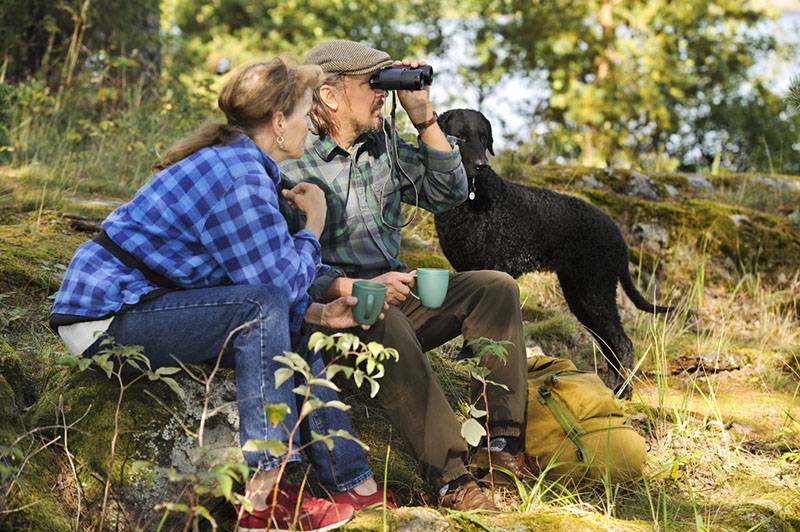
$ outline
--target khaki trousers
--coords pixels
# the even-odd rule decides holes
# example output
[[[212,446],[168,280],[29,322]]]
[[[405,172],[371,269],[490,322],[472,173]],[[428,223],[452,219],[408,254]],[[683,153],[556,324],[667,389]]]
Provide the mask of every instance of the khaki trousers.
[[[523,436],[527,398],[526,356],[520,307],[518,286],[513,278],[503,272],[491,271],[472,271],[451,274],[447,296],[441,308],[428,309],[412,296],[398,306],[391,306],[385,314],[385,320],[377,322],[367,331],[358,328],[349,331],[365,341],[375,341],[398,350],[400,360],[384,363],[385,375],[380,381],[380,390],[376,397],[394,426],[408,443],[422,466],[428,482],[437,487],[466,473],[464,459],[469,448],[461,435],[461,424],[448,402],[425,353],[462,334],[467,341],[481,337],[509,341],[507,363],[489,355],[482,363],[491,370],[488,379],[507,385],[508,391],[489,385],[487,392],[489,407],[489,422],[492,436]],[[483,389],[479,382],[473,382],[470,388],[474,400]]]

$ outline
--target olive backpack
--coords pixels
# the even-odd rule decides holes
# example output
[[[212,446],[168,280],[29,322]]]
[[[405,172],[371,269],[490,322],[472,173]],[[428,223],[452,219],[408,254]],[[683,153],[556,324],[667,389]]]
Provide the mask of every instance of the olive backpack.
[[[530,464],[540,472],[546,471],[548,478],[577,481],[585,478],[623,480],[641,476],[646,458],[646,444],[644,438],[629,425],[613,392],[593,373],[578,371],[572,361],[537,355],[528,360],[528,402],[526,440],[525,445]]]

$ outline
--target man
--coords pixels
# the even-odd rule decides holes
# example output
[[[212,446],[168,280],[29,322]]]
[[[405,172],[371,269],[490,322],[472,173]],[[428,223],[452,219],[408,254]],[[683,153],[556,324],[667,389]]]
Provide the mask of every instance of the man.
[[[398,140],[398,160],[408,179],[392,168],[381,111],[387,91],[370,88],[369,78],[380,69],[393,64],[388,54],[356,42],[336,40],[320,43],[307,54],[305,62],[320,65],[327,77],[315,93],[311,116],[319,136],[309,136],[304,157],[281,166],[287,188],[300,181],[312,181],[325,189],[329,216],[321,238],[323,262],[332,266],[331,273],[318,277],[312,288],[312,296],[322,301],[350,294],[355,279],[368,279],[386,284],[389,307],[385,319],[367,331],[353,330],[362,340],[379,342],[399,350],[399,361],[386,364],[377,398],[422,465],[427,478],[439,491],[441,505],[462,510],[496,507],[469,474],[464,460],[469,449],[460,434],[461,424],[448,403],[424,353],[463,333],[465,339],[486,338],[509,341],[507,363],[495,359],[482,361],[492,370],[488,378],[509,387],[507,391],[490,385],[488,393],[491,442],[478,450],[472,461],[477,467],[489,464],[487,447],[492,449],[492,464],[526,475],[522,438],[527,391],[524,342],[517,284],[508,274],[492,271],[452,273],[446,300],[440,309],[427,309],[409,294],[415,279],[399,259],[402,220],[401,200],[438,214],[465,201],[468,187],[458,148],[441,132],[429,99],[429,89],[398,92],[399,102],[419,132],[419,147]],[[395,63],[415,67],[424,63],[406,61]],[[294,210],[284,209],[291,226]],[[473,382],[473,394],[480,388]]]

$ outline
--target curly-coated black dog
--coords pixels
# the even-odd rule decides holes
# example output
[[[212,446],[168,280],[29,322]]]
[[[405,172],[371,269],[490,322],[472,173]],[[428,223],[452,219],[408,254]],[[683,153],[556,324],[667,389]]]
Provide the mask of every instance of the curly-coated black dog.
[[[579,199],[538,187],[528,187],[508,182],[494,172],[488,164],[487,153],[494,154],[491,124],[480,112],[463,109],[445,111],[438,120],[444,132],[457,138],[469,182],[469,200],[448,212],[434,216],[441,246],[450,263],[458,270],[494,269],[506,272],[515,277],[534,271],[551,271],[556,273],[569,308],[596,339],[614,371],[607,374],[607,384],[621,396],[630,397],[631,388],[625,385],[624,368],[631,369],[633,361],[633,346],[622,326],[616,303],[616,286],[619,281],[625,292],[637,308],[649,312],[669,312],[670,308],[657,306],[647,301],[635,287],[628,269],[629,251],[619,229],[612,219],[599,209]]]

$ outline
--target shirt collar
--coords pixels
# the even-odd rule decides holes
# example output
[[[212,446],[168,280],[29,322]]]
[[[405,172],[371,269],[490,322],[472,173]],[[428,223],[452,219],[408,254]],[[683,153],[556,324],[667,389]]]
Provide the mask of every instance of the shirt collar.
[[[325,134],[321,134],[313,140],[313,148],[321,159],[327,162],[331,161],[337,152],[349,158],[350,153],[339,145],[333,138]],[[372,133],[367,133],[357,138],[353,146],[353,153],[357,152],[361,146],[375,141],[376,135]]]
[[[279,168],[276,162],[250,138],[242,133],[240,136],[235,139],[233,143],[240,143],[247,151],[251,153],[258,162],[263,165],[267,173],[275,183],[278,183],[280,179],[280,175]]]

